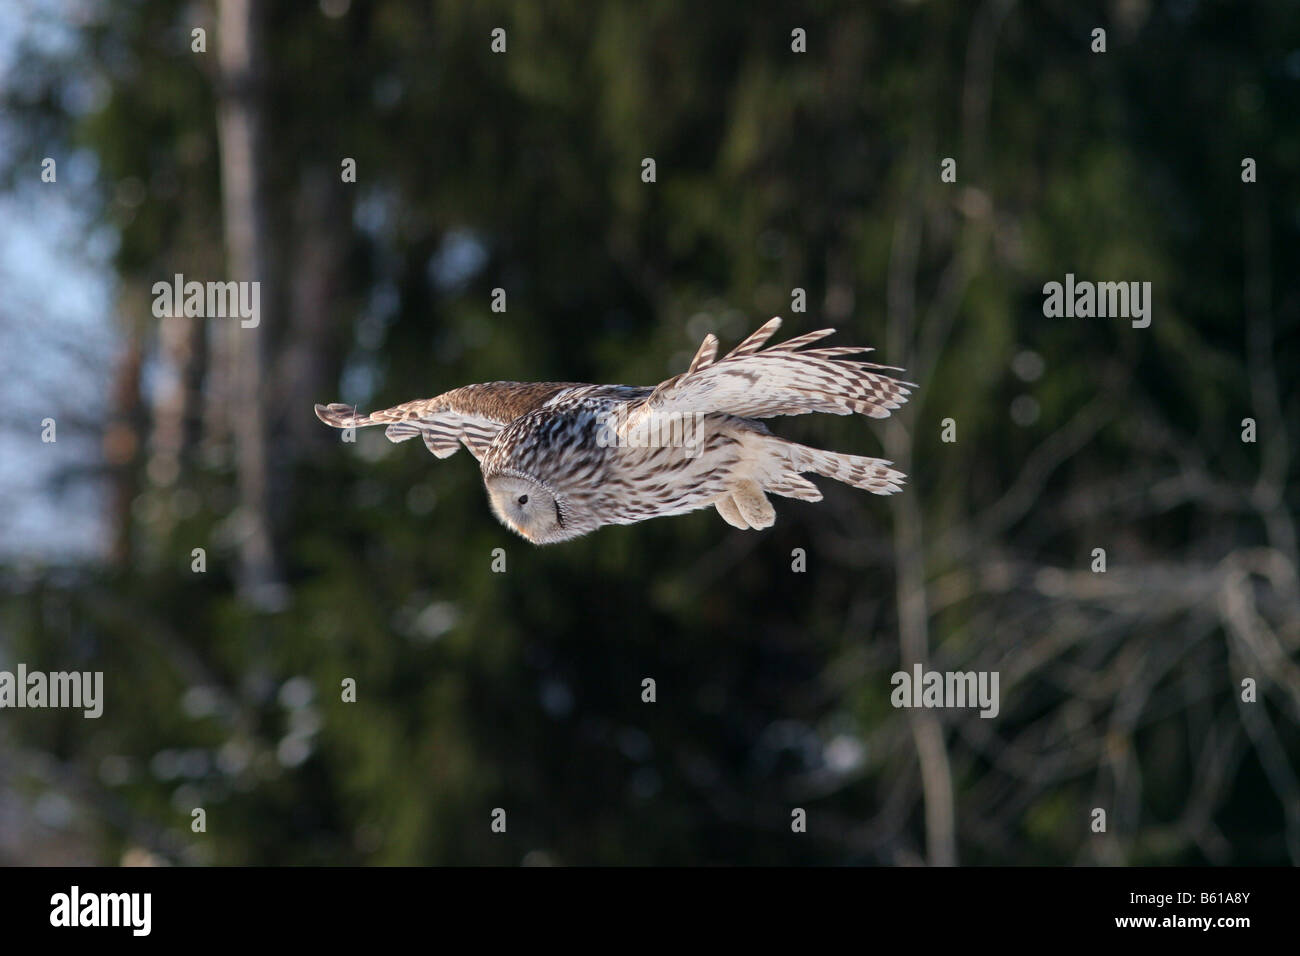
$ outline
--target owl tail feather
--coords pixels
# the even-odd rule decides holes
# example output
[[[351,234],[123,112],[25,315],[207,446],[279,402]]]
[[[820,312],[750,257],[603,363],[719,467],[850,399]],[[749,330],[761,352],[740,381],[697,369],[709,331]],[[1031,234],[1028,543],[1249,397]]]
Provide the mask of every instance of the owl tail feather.
[[[907,478],[904,474],[890,467],[892,462],[880,459],[853,455],[812,448],[794,443],[787,443],[791,470],[796,473],[814,473],[881,495],[893,494],[902,490],[902,483]],[[779,488],[769,484],[768,489],[778,494],[783,493]],[[804,481],[795,476],[796,481]]]

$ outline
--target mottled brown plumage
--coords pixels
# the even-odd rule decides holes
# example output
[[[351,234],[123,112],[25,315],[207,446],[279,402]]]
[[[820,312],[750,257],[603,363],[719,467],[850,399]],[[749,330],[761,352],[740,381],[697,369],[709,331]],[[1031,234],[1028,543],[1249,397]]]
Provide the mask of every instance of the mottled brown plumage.
[[[654,388],[616,385],[498,382],[472,385],[363,416],[346,405],[315,406],[320,420],[339,428],[384,424],[389,438],[399,442],[419,435],[438,458],[450,456],[463,443],[479,461],[492,508],[502,522],[536,544],[567,540],[611,523],[625,524],[714,505],[726,522],[742,528],[766,528],[776,517],[766,493],[816,502],[822,495],[803,475],[814,472],[882,495],[897,492],[904,476],[884,461],[809,448],[775,436],[757,419],[814,412],[885,417],[907,400],[908,385],[881,373],[890,367],[842,358],[871,350],[849,347],[798,350],[833,333],[822,329],[765,349],[761,348],[781,324],[775,317],[719,361],[716,336],[707,336],[686,371]]]

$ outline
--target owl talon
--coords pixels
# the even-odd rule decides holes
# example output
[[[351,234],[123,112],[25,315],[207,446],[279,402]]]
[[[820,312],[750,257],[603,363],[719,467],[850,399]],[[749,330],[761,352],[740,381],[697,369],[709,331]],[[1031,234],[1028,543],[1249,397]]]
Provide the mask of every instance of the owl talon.
[[[764,529],[772,526],[775,521],[775,510],[760,486],[752,480],[737,482],[732,493],[732,499],[741,517],[752,529]]]
[[[714,502],[716,508],[721,517],[730,525],[742,530],[748,530],[750,526],[742,516],[735,503],[730,495],[724,495]]]

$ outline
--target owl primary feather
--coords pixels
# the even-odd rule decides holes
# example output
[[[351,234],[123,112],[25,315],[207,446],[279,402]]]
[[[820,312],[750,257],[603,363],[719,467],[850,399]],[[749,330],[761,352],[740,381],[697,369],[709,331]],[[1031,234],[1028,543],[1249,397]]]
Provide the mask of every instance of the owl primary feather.
[[[345,404],[315,405],[320,420],[337,428],[383,425],[395,443],[419,436],[434,455],[446,459],[463,444],[479,461],[493,512],[508,527],[537,545],[569,540],[608,524],[627,524],[713,506],[727,523],[743,530],[772,526],[776,516],[767,494],[817,502],[823,495],[804,475],[819,474],[883,496],[899,491],[905,476],[883,460],[810,448],[772,434],[760,419],[817,412],[885,418],[907,400],[910,384],[880,373],[899,370],[845,357],[872,351],[857,347],[805,347],[835,332],[825,328],[763,349],[782,322],[774,317],[720,360],[716,336],[708,334],[686,371],[654,387],[568,383],[478,383],[362,416]]]

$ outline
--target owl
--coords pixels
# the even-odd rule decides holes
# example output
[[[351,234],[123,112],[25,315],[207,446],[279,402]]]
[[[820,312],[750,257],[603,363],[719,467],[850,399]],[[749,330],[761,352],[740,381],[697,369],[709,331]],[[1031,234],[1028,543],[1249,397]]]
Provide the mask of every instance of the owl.
[[[628,524],[713,506],[725,522],[739,529],[766,529],[776,520],[768,494],[816,502],[823,495],[804,475],[822,475],[883,496],[900,491],[904,476],[887,461],[811,448],[774,435],[760,419],[817,412],[885,418],[908,398],[910,384],[880,373],[900,370],[845,357],[872,351],[857,347],[807,347],[835,331],[818,330],[763,349],[782,321],[774,317],[719,360],[717,337],[708,334],[685,372],[652,387],[566,383],[495,382],[474,384],[362,416],[346,404],[315,405],[317,417],[337,429],[384,424],[388,439],[397,442],[419,437],[437,458],[447,458],[464,445],[479,462],[492,511],[504,525],[536,545],[575,539],[608,524]]]

